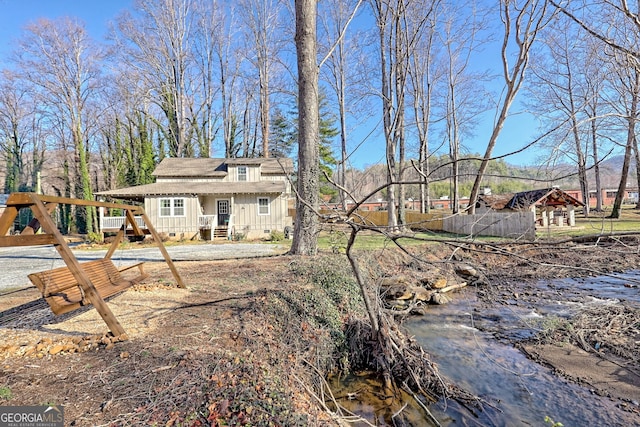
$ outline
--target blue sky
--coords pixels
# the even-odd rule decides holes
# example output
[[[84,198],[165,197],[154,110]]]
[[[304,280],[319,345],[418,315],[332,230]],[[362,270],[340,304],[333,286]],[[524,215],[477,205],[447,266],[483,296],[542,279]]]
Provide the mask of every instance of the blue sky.
[[[91,36],[97,40],[103,40],[107,32],[108,25],[121,11],[130,7],[134,0],[0,0],[0,64],[12,50],[14,41],[19,37],[24,26],[42,17],[53,19],[64,16],[76,17],[83,21]],[[493,155],[499,155],[518,149],[535,137],[536,131],[534,122],[531,117],[509,118],[499,140]],[[377,132],[368,137],[367,139],[351,158],[353,165],[359,168],[368,165],[385,162],[383,136]],[[491,131],[492,112],[489,112],[478,128],[474,139],[465,143],[466,149],[483,154]],[[529,150],[523,153],[505,160],[510,164],[529,165],[536,163],[537,152]],[[361,141],[352,141],[353,146]],[[370,130],[364,130],[364,134],[368,134]],[[373,108],[381,108],[374,104]]]
[[[132,0],[0,0],[0,58],[4,58],[11,51],[14,40],[20,37],[22,29],[25,25],[42,17],[53,19],[64,16],[76,17],[84,21],[89,32],[96,40],[102,40],[107,31],[108,23],[122,10],[131,6]]]

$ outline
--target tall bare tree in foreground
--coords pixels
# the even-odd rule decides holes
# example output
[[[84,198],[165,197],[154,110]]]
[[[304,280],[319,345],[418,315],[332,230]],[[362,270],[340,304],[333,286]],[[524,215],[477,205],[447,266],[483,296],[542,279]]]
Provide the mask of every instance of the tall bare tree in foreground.
[[[298,157],[297,196],[295,227],[291,253],[302,255],[314,255],[317,251],[317,239],[318,219],[317,214],[319,203],[319,123],[318,78],[319,72],[317,58],[316,24],[317,16],[317,0],[295,0],[295,20],[296,26],[295,40],[297,56],[298,76],[298,136],[299,140]]]
[[[504,80],[503,96],[499,103],[493,128],[487,146],[471,191],[469,203],[469,213],[475,213],[475,206],[483,179],[499,136],[505,124],[511,107],[524,81],[526,71],[529,64],[531,49],[539,34],[549,21],[548,0],[501,0],[501,18],[504,28],[501,51],[502,61],[502,76]],[[514,63],[510,65],[511,57],[515,57]]]

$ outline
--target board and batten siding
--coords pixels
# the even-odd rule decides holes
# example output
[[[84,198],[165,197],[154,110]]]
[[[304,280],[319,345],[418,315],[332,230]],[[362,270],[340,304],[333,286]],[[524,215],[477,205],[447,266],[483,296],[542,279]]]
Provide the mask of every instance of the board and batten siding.
[[[227,170],[227,174],[223,181],[228,182],[238,182],[238,166],[245,166],[247,171],[247,176],[246,181],[241,182],[257,182],[262,180],[261,178],[260,165],[228,165]]]
[[[273,231],[278,231],[282,232],[286,226],[292,226],[292,218],[287,216],[288,212],[287,199],[277,194],[262,195],[252,194],[236,195],[234,201],[233,222],[237,233],[241,233],[248,238],[256,238],[263,237]],[[269,197],[270,215],[258,215],[258,197]]]
[[[200,210],[200,205],[197,197],[175,196],[155,196],[145,198],[145,210],[155,228],[160,232],[168,233],[170,237],[185,238],[190,238],[199,231],[198,226],[198,213]],[[185,202],[185,215],[181,217],[160,217],[160,199],[165,199],[167,198],[177,199],[182,198]]]

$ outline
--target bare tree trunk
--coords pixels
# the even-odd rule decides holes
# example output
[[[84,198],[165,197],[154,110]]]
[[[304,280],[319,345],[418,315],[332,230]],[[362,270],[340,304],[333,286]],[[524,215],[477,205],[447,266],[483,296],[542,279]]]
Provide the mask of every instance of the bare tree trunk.
[[[603,210],[602,195],[602,189],[600,167],[600,161],[598,152],[597,133],[597,126],[594,119],[591,123],[591,134],[592,144],[594,167],[596,199],[596,206],[595,208],[597,212],[601,212]],[[590,204],[590,199],[588,194],[584,204]],[[594,111],[593,118],[597,117]]]
[[[586,157],[582,148],[582,142],[578,130],[578,123],[576,119],[576,112],[573,97],[573,93],[569,90],[569,100],[571,112],[572,136],[573,136],[578,170],[578,180],[582,197],[585,202],[583,209],[584,216],[589,216],[589,191],[587,175]]]
[[[631,104],[628,109],[627,122],[627,138],[622,169],[618,188],[610,217],[613,218],[619,218],[622,204],[626,191],[629,168],[630,168],[631,155],[634,147],[637,143],[636,138],[636,128],[638,109],[638,104],[640,96],[640,71],[634,70],[635,81],[632,87],[631,100]]]
[[[621,213],[620,211],[626,189],[633,144],[633,138],[635,138],[635,131],[631,128],[632,122],[635,126],[635,119],[628,118],[629,126],[627,132],[627,143],[626,143],[624,156],[620,179],[616,195],[612,209],[611,218],[619,218]]]
[[[430,212],[429,177],[430,170],[429,165],[429,138],[433,85],[431,70],[433,41],[435,32],[431,30],[420,42],[424,44],[419,47],[411,58],[408,69],[408,75],[412,85],[413,99],[413,110],[416,121],[417,137],[419,142],[417,170],[420,176],[419,192],[420,196],[420,213],[426,213]]]
[[[640,194],[640,167],[637,166],[640,165],[640,152],[639,152],[637,139],[635,139],[633,145],[633,150],[635,155],[636,173],[636,187],[638,190],[638,194]],[[636,203],[636,209],[640,209],[640,196],[638,200]]]
[[[259,97],[259,116],[262,147],[260,151],[263,157],[269,157],[270,119],[271,71],[275,58],[274,31],[277,29],[280,3],[274,0],[242,0],[237,2],[242,8],[242,16],[248,28],[248,38],[253,44],[255,51],[253,61],[258,73]]]
[[[291,253],[301,255],[314,255],[317,251],[317,239],[318,219],[317,214],[319,203],[319,121],[318,76],[316,30],[317,8],[317,0],[295,0],[296,21],[296,33],[295,37],[298,68],[298,121],[299,139],[298,160],[299,166],[297,187],[298,191],[296,207],[296,218]]]
[[[547,0],[533,0],[519,1],[501,0],[501,9],[505,32],[502,45],[503,75],[505,86],[504,98],[500,108],[484,155],[471,191],[469,205],[470,203],[469,213],[475,213],[475,207],[484,175],[491,159],[494,147],[507,119],[510,108],[523,82],[525,73],[528,66],[530,51],[541,29],[547,24]],[[517,58],[514,64],[510,69],[508,62],[511,45],[515,41],[517,45]],[[511,16],[514,11],[516,16]]]
[[[406,223],[404,203],[405,190],[403,184],[391,184],[395,182],[402,182],[405,165],[405,94],[407,87],[407,76],[409,69],[409,59],[424,26],[433,11],[433,6],[418,16],[412,16],[416,10],[407,11],[408,2],[401,0],[394,3],[381,0],[373,0],[374,12],[379,33],[381,84],[381,95],[383,107],[383,122],[387,167],[387,181],[390,185],[386,188],[387,194],[388,225],[391,230],[398,230],[398,225]],[[408,20],[410,15],[416,20]]]

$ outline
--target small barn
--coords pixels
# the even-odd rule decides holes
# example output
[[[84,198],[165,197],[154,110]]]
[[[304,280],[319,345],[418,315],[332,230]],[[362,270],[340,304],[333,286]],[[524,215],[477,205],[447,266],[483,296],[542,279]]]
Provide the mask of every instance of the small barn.
[[[575,211],[576,207],[583,207],[584,203],[558,188],[548,188],[514,193],[495,195],[483,195],[479,196],[476,206],[476,213],[492,211],[519,211],[530,210],[536,214],[536,223],[544,227],[551,225],[564,226],[575,226]]]

